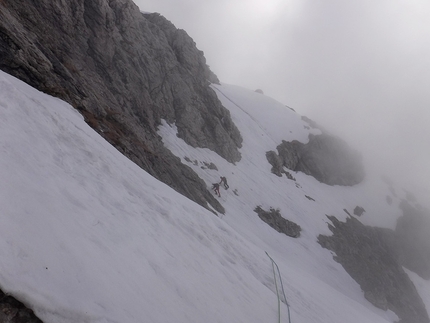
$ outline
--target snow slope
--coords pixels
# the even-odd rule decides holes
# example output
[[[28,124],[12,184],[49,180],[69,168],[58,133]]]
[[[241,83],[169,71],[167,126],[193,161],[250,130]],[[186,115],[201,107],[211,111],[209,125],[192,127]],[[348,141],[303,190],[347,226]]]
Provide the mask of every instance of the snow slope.
[[[321,184],[311,177],[296,173],[296,182],[273,175],[265,158],[265,151],[275,149],[281,139],[306,141],[308,131],[298,115],[275,101],[262,95],[233,86],[214,86],[222,102],[229,110],[244,139],[241,162],[231,165],[213,152],[205,149],[193,149],[177,138],[175,126],[164,123],[159,132],[168,147],[203,178],[209,186],[223,175],[229,180],[230,190],[221,190],[221,201],[227,213],[219,217],[180,195],[142,170],[122,155],[90,128],[73,108],[64,102],[40,92],[0,71],[0,259],[0,287],[31,306],[44,322],[149,322],[153,323],[228,322],[276,322],[278,313],[273,271],[266,250],[279,264],[293,323],[393,322],[396,318],[395,313],[378,310],[365,300],[359,287],[332,258],[331,253],[317,245],[316,238],[320,233],[328,234],[326,214],[334,214],[340,219],[346,218],[345,208],[351,211],[357,204],[365,208],[364,222],[392,227],[398,211],[394,202],[391,207],[386,203],[384,193],[378,195],[380,186],[387,192],[386,184],[364,183],[352,188],[332,187]],[[299,224],[303,230],[299,240],[278,233],[261,221],[253,210],[258,205],[279,208],[284,217]],[[220,171],[201,168],[203,162],[213,162]],[[426,281],[413,277],[423,291],[429,287]],[[282,303],[282,321],[286,321],[286,306]],[[197,161],[195,165],[186,161],[184,157]]]

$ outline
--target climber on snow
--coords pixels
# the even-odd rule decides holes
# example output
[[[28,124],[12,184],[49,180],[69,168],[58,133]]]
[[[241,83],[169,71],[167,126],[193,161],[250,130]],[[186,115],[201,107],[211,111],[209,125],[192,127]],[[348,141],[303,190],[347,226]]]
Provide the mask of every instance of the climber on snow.
[[[215,194],[219,196],[220,197],[219,185],[218,183],[214,183],[212,187],[213,191],[214,189]]]
[[[221,178],[220,176],[221,180],[219,184],[222,185],[220,184],[224,183],[224,188],[227,190],[229,187],[228,183],[227,185],[227,181],[226,177],[221,176]]]

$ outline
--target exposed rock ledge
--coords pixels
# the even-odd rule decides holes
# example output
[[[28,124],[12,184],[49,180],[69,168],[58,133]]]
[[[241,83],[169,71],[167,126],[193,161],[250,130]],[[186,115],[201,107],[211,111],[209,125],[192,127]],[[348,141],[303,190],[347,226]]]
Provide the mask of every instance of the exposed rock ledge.
[[[385,310],[389,309],[396,313],[402,323],[429,323],[429,318],[425,306],[415,287],[399,263],[387,242],[394,239],[394,232],[387,229],[382,229],[365,226],[359,222],[356,218],[350,217],[343,223],[339,221],[333,216],[328,216],[332,223],[329,227],[333,234],[332,236],[319,236],[318,241],[323,247],[335,252],[334,260],[340,263],[348,273],[360,286],[364,293],[365,298],[375,306]]]
[[[36,317],[33,311],[25,306],[25,305],[12,296],[6,294],[0,290],[0,323],[43,323],[38,317]]]
[[[312,176],[321,182],[330,185],[338,185],[351,186],[360,183],[364,178],[364,170],[361,161],[361,157],[359,153],[351,149],[344,141],[339,138],[325,134],[319,135],[314,135],[310,134],[308,143],[304,144],[298,141],[287,142],[283,141],[277,148],[278,154],[272,150],[266,153],[267,158],[272,167],[272,172],[280,177],[284,173],[283,166],[294,171],[300,171]]]
[[[257,206],[254,210],[262,220],[274,229],[279,232],[291,237],[296,238],[300,237],[301,227],[297,224],[293,222],[282,217],[279,209],[275,209],[270,207],[269,211],[264,210],[261,206]]]

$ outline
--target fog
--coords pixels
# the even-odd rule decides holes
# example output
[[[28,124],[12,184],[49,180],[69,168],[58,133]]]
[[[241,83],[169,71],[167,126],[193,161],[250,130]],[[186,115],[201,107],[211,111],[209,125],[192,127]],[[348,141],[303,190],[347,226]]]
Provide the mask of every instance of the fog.
[[[363,154],[363,158],[376,169],[381,170],[396,183],[415,194],[420,202],[428,207],[430,171],[428,165],[430,158],[429,102],[430,98],[430,3],[425,0],[402,1],[398,0],[360,1],[329,0],[321,1],[297,0],[225,0],[212,1],[191,0],[133,0],[142,11],[159,12],[192,37],[199,48],[204,51],[208,64],[223,83],[233,84],[252,89],[262,89],[265,93],[297,111],[300,115],[306,115],[335,134],[340,136]]]

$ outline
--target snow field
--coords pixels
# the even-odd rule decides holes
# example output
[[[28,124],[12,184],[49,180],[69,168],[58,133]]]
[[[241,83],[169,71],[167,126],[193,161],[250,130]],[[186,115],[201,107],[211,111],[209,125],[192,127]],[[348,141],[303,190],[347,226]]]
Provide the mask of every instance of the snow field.
[[[211,186],[222,175],[227,177],[230,187],[227,191],[221,188],[221,202],[226,209],[224,217],[217,217],[152,177],[123,156],[88,126],[77,112],[66,103],[41,93],[0,71],[0,217],[0,229],[0,288],[18,297],[33,308],[44,322],[178,322],[277,322],[277,303],[271,265],[266,250],[279,264],[294,323],[392,322],[396,315],[376,309],[365,300],[358,286],[316,241],[318,234],[328,234],[326,214],[333,214],[341,220],[346,218],[345,207],[351,212],[357,203],[367,210],[362,220],[376,217],[375,213],[395,209],[380,202],[379,196],[368,195],[366,185],[351,188],[329,187],[301,173],[294,174],[296,182],[272,175],[264,152],[276,149],[280,139],[305,141],[309,132],[298,116],[275,101],[257,93],[225,85],[219,87],[229,99],[219,93],[220,100],[229,110],[244,139],[241,161],[234,166],[207,149],[193,149],[176,136],[175,126],[164,123],[159,130],[165,144]],[[284,217],[299,224],[303,230],[299,240],[278,233],[261,221],[253,210],[257,206],[279,208]],[[220,171],[203,169],[185,161],[185,157],[202,162],[213,162]],[[392,223],[382,215],[378,221],[390,227]],[[286,320],[286,305],[282,306],[282,317]],[[308,200],[305,195],[311,196],[316,202]]]

